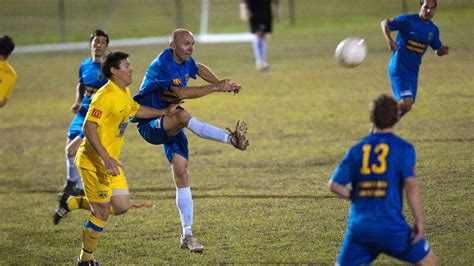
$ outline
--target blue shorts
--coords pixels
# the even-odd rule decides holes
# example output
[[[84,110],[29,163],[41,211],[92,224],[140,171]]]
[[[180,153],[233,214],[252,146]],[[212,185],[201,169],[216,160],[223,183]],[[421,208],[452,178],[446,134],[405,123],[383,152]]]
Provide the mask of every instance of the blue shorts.
[[[172,163],[172,158],[174,153],[176,153],[188,160],[188,141],[183,129],[176,135],[171,137],[167,134],[163,127],[163,117],[159,117],[161,118],[154,119],[147,122],[140,122],[137,127],[140,134],[147,142],[152,144],[157,145],[163,144],[164,152],[170,164]]]
[[[427,240],[423,238],[412,246],[410,242],[410,230],[408,233],[398,234],[400,233],[395,234],[388,232],[382,232],[383,236],[377,237],[374,239],[370,237],[355,237],[349,232],[346,233],[337,261],[340,265],[358,265],[365,264],[369,265],[381,253],[382,253],[406,262],[413,263],[417,263],[427,256],[431,248]]]
[[[389,71],[389,75],[391,82],[393,92],[396,99],[400,100],[404,98],[413,98],[413,101],[415,101],[417,93],[417,86],[418,72],[410,71],[398,71],[395,73]]]
[[[71,123],[71,124],[68,130],[68,136],[69,140],[72,140],[78,136],[79,136],[84,139],[83,129],[83,125],[91,102],[91,98],[87,96],[83,96],[82,104],[81,108]]]

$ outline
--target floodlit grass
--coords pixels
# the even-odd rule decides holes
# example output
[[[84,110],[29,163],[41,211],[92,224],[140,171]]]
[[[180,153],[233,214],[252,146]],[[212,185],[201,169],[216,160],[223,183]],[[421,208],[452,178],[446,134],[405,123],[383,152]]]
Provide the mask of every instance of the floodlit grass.
[[[399,6],[390,1],[384,1],[385,7],[377,1],[362,1],[361,6],[345,0],[343,9],[331,9],[326,1],[297,1],[301,21],[292,29],[283,21],[275,25],[276,33],[269,39],[271,72],[255,73],[250,44],[196,44],[195,58],[209,66],[220,76],[238,81],[244,87],[239,95],[215,94],[201,99],[185,101],[184,107],[199,119],[222,127],[233,126],[237,119],[248,121],[251,145],[245,153],[228,146],[200,139],[188,132],[190,147],[190,167],[195,209],[195,231],[207,249],[202,255],[178,249],[180,224],[174,198],[175,192],[169,167],[160,147],[147,144],[139,136],[133,124],[128,128],[122,156],[134,203],[146,202],[155,205],[149,209],[132,210],[125,215],[110,218],[95,256],[105,264],[307,263],[332,264],[336,258],[344,232],[349,204],[333,196],[326,188],[327,180],[346,150],[369,131],[367,109],[369,101],[381,93],[391,93],[386,68],[390,55],[379,29],[379,20],[399,13]],[[57,203],[56,196],[65,176],[64,149],[67,128],[73,116],[68,110],[74,99],[77,71],[80,61],[87,56],[87,50],[74,52],[13,55],[10,61],[18,73],[18,82],[10,102],[0,112],[0,240],[0,260],[6,264],[72,263],[80,252],[82,226],[88,214],[78,210],[56,226],[52,226],[51,215]],[[425,56],[419,79],[419,92],[415,108],[397,126],[398,134],[415,144],[417,151],[417,174],[422,193],[428,239],[444,265],[474,265],[473,201],[474,135],[473,80],[474,56],[472,43],[474,39],[469,15],[474,9],[469,1],[441,2],[435,20],[441,28],[442,39],[452,47],[450,56],[439,58],[429,51]],[[364,36],[370,51],[365,63],[354,69],[344,69],[336,65],[333,54],[337,42],[349,35]],[[164,46],[123,47],[130,54],[134,70],[133,91],[137,91],[143,75],[150,62]],[[106,28],[116,36],[126,37],[149,36],[153,34],[133,36],[125,29],[108,24]],[[383,255],[374,265],[398,263]],[[122,13],[130,20],[141,16]],[[77,1],[65,1],[69,5],[82,5]],[[21,42],[28,43],[35,39],[31,36]],[[93,26],[87,25],[86,36]],[[318,8],[307,3],[319,3]],[[173,29],[170,24],[164,34]]]

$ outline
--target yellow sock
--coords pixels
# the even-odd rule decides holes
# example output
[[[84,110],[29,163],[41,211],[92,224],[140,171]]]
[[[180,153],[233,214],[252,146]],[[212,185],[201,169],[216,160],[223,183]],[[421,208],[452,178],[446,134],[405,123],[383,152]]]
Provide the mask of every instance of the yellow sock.
[[[74,196],[70,198],[67,203],[67,208],[68,206],[69,211],[71,211],[79,209],[89,210],[90,212],[91,208],[88,199],[85,197],[80,197]]]
[[[101,236],[106,222],[99,219],[91,214],[88,221],[84,224],[82,249],[80,256],[80,261],[89,261],[93,259],[93,253],[95,250],[98,242]]]

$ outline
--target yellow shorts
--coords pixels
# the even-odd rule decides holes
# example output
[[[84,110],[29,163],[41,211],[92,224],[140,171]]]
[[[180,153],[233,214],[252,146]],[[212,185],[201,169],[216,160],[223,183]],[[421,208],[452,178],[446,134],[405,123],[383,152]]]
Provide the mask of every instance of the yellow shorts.
[[[116,176],[112,176],[107,174],[96,172],[83,168],[79,168],[79,172],[82,180],[86,197],[92,202],[109,202],[112,196],[123,195],[129,195],[128,185],[122,170],[120,171],[120,175]]]

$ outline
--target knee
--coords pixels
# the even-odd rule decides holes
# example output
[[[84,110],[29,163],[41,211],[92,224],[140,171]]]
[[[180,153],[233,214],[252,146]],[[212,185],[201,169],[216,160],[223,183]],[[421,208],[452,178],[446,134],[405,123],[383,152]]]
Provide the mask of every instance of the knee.
[[[67,145],[65,149],[65,154],[66,152],[67,157],[74,157],[76,154],[78,149],[77,145],[74,145],[74,142],[72,142]]]
[[[131,206],[125,206],[127,207],[122,206],[122,207],[115,208],[114,206],[113,213],[116,215],[121,215],[126,213]]]
[[[175,171],[174,175],[175,183],[176,187],[181,188],[185,187],[189,187],[189,179],[188,175],[186,171],[182,171],[184,172],[176,173]]]
[[[180,110],[182,111],[177,112],[177,117],[179,122],[182,127],[187,127],[191,118],[192,118],[190,114],[186,111],[184,110]]]

